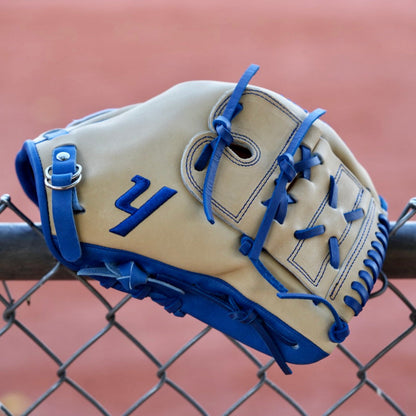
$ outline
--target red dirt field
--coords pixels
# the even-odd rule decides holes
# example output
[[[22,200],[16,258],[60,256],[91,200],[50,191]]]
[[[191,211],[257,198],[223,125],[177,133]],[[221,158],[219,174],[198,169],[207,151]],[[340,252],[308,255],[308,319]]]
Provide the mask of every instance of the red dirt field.
[[[146,100],[179,82],[194,79],[211,79],[235,82],[250,62],[262,66],[252,83],[277,91],[309,110],[319,107],[328,110],[323,119],[334,127],[370,173],[379,192],[389,202],[390,218],[394,220],[415,191],[415,164],[416,144],[413,127],[416,104],[416,4],[413,0],[287,1],[279,0],[235,1],[155,0],[151,2],[128,0],[109,1],[1,0],[0,5],[0,85],[1,165],[0,194],[9,193],[13,201],[33,220],[39,221],[37,209],[23,194],[14,171],[14,159],[24,140],[103,108],[116,107]],[[71,377],[105,405],[111,414],[120,415],[142,394],[158,382],[153,366],[113,329],[69,369]],[[33,296],[32,305],[19,308],[19,318],[44,340],[65,360],[105,325],[105,310],[80,284],[72,282],[50,282]],[[213,415],[221,414],[246,391],[257,383],[256,370],[221,334],[211,331],[203,342],[171,368],[169,376],[187,390]],[[0,401],[9,401],[17,414],[26,401],[32,402],[56,381],[56,366],[15,327],[0,338]],[[310,366],[293,366],[295,375],[285,377],[276,369],[270,369],[271,378],[297,400],[309,415],[320,415],[357,383],[354,367],[337,350],[330,358]],[[205,326],[190,318],[175,319],[149,301],[130,301],[118,317],[162,362]],[[409,325],[407,310],[390,294],[373,300],[351,326],[352,333],[346,344],[364,363]],[[370,378],[391,396],[408,415],[416,414],[416,336],[414,332],[372,369]],[[97,415],[97,411],[65,384],[31,415]],[[165,387],[134,414],[141,415],[197,415],[196,411]],[[334,415],[391,415],[396,414],[371,390],[365,387]],[[265,387],[238,410],[235,415],[291,415],[295,413]],[[398,286],[416,304],[416,282],[397,281]],[[9,283],[15,298],[34,282]],[[0,216],[0,221],[18,221],[13,214],[6,212]],[[120,300],[120,294],[105,292],[112,303]]]

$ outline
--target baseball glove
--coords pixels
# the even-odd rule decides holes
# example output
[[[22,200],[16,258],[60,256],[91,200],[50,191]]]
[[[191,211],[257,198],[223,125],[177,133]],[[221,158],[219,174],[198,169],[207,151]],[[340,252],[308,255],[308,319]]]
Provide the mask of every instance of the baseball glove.
[[[71,123],[64,129],[51,130],[25,143],[16,160],[17,172],[25,192],[40,208],[43,231],[50,250],[59,261],[80,275],[98,279],[104,287],[124,291],[139,299],[149,297],[177,317],[189,314],[249,346],[273,357],[285,373],[291,373],[287,363],[305,364],[317,361],[328,355],[349,334],[348,323],[366,304],[382,266],[388,241],[387,205],[377,193],[368,175],[333,129],[319,119],[325,112],[319,109],[309,113],[277,93],[247,84],[259,68],[252,64],[237,84],[209,81],[196,81],[179,84],[146,102],[117,109],[104,110]]]

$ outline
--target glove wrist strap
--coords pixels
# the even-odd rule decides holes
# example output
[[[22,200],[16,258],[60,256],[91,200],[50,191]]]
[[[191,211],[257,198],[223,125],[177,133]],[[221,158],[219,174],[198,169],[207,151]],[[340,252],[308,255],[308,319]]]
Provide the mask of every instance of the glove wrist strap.
[[[76,164],[76,148],[72,145],[58,147],[54,149],[52,157],[52,165],[47,168],[45,172],[46,176],[45,185],[52,189],[52,212],[56,233],[58,246],[62,256],[66,261],[75,262],[81,257],[81,249],[74,218],[74,212],[82,212],[83,210],[79,204],[76,192],[76,186],[81,180],[82,176],[81,172],[82,170],[81,166]]]

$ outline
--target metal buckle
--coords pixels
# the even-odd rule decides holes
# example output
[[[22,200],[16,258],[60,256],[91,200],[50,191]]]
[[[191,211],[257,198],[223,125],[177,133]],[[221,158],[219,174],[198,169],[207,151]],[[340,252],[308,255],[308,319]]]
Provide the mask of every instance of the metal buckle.
[[[72,175],[71,182],[71,183],[67,185],[57,186],[52,184],[52,174],[51,176],[52,169],[52,165],[49,166],[45,169],[44,174],[45,172],[45,177],[44,182],[45,186],[53,190],[67,190],[75,187],[81,181],[82,177],[82,166],[78,164],[76,164],[76,172]]]

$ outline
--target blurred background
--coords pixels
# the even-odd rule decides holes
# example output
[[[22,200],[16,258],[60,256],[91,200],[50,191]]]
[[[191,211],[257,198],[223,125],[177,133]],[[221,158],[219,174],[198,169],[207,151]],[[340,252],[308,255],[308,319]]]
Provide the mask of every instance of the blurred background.
[[[70,121],[104,108],[117,107],[146,100],[179,82],[196,79],[207,79],[236,82],[249,63],[259,64],[261,68],[252,83],[281,93],[308,110],[320,107],[328,110],[323,119],[335,128],[370,174],[379,192],[389,203],[390,219],[394,220],[415,191],[414,157],[416,149],[413,127],[416,98],[416,2],[412,0],[287,1],[281,0],[232,1],[158,0],[70,0],[0,0],[0,167],[0,194],[9,193],[14,201],[34,222],[39,220],[38,210],[23,194],[14,172],[14,158],[24,141],[52,128],[63,127]],[[74,282],[52,282],[46,286],[22,312],[24,320],[65,359],[94,333],[103,322],[103,308]],[[255,371],[248,361],[235,355],[235,348],[221,334],[211,331],[206,340],[174,374],[213,415],[220,414],[255,382]],[[130,345],[110,335],[73,368],[73,377],[103,402],[112,414],[120,414],[146,390],[146,374],[153,374],[149,387],[155,382],[154,370],[130,350]],[[56,378],[53,363],[43,358],[34,345],[28,345],[16,328],[0,339],[0,399],[16,400],[21,406],[36,399]],[[294,396],[310,414],[321,414],[346,391],[354,386],[354,368],[336,351],[330,358],[314,365],[294,368],[295,376],[285,377],[276,370],[274,379]],[[204,326],[190,318],[175,319],[149,301],[134,301],[123,309],[122,319],[162,361]],[[407,312],[383,296],[369,303],[362,315],[352,323],[352,334],[347,343],[363,360],[370,358],[381,344],[386,343],[401,331],[399,314]],[[416,338],[414,334],[386,357],[389,370],[377,369],[372,375],[409,414],[416,414],[415,381],[416,362],[415,357]],[[71,389],[63,386],[33,415],[96,415]],[[151,400],[136,414],[193,415],[195,411],[174,401],[168,391]],[[390,414],[372,391],[357,395],[336,414]],[[278,402],[261,393],[235,414],[278,415]],[[399,285],[412,300],[416,300],[415,283],[402,281]],[[10,284],[18,295],[28,287],[25,282]],[[4,212],[0,221],[18,221],[12,213]],[[119,294],[107,294],[116,300]]]

